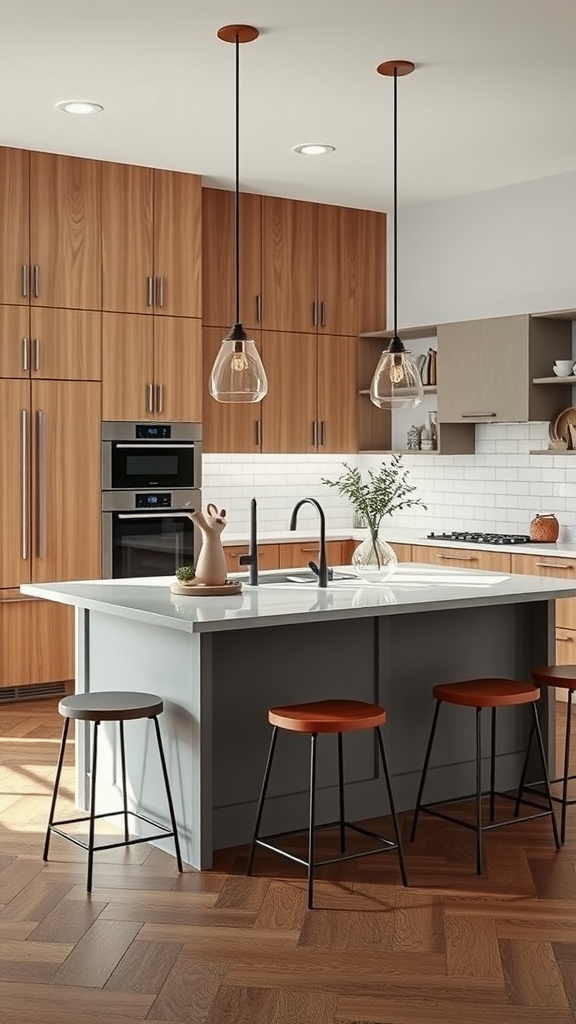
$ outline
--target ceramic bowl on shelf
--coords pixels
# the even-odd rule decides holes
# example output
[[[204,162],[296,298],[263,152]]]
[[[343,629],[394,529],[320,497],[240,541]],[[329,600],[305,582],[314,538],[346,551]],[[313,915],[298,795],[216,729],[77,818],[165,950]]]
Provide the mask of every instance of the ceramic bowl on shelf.
[[[563,362],[557,363],[553,366],[553,372],[556,376],[561,377],[566,377],[572,375],[573,366],[572,362]]]

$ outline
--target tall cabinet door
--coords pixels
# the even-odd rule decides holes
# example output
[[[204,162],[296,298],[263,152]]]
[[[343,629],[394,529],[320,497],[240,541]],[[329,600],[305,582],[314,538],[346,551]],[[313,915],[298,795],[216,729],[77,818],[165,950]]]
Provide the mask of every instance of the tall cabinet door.
[[[226,332],[219,327],[209,327],[203,329],[203,418],[203,436],[202,443],[204,452],[233,453],[253,453],[261,451],[261,403],[222,403],[215,400],[209,393],[209,382],[210,372]],[[255,341],[261,351],[260,332],[255,332]]]
[[[2,256],[0,263],[0,303],[29,304],[29,273],[29,181],[30,153],[23,150],[0,147],[0,249]]]
[[[262,333],[262,357],[269,383],[268,393],[262,402],[262,452],[304,453],[316,451],[317,437],[316,390],[317,369],[316,364],[316,338],[312,335],[292,333]]]
[[[353,336],[363,331],[380,330],[385,323],[385,295],[386,291],[385,270],[385,214],[362,210],[320,205],[318,209],[318,294],[320,305],[318,324],[319,333]]]
[[[356,415],[357,397],[355,384],[356,378],[356,338],[333,337],[322,335],[317,337],[318,360],[318,451],[330,453],[352,453],[357,451]]]
[[[166,315],[201,317],[202,205],[201,178],[196,175],[160,170],[154,170],[154,297],[156,312]]]
[[[102,420],[137,420],[148,417],[152,418],[154,411],[153,352],[153,318],[135,315],[104,313],[102,319]]]
[[[29,313],[29,307],[25,306],[0,305],[0,378],[29,378],[30,374],[31,354]],[[0,260],[0,265],[4,264],[5,260]]]
[[[153,172],[151,168],[109,163],[103,163],[102,168],[102,249],[103,295],[102,308],[109,311],[152,313],[154,308],[153,245]]]
[[[32,524],[33,576],[34,582],[100,578],[100,385],[94,382],[39,381],[32,381],[32,481]]]
[[[101,163],[97,161],[45,153],[32,152],[30,178],[30,245],[32,269],[30,293],[32,302],[38,305],[82,309],[101,309]]]
[[[202,360],[201,321],[196,319],[158,316],[154,318],[154,378],[155,400],[154,405],[156,418],[168,420],[202,422]]]
[[[262,252],[263,298],[262,326],[267,330],[309,332],[315,329],[317,318],[317,221],[315,204],[280,198],[264,196],[262,200]]]
[[[234,237],[235,209],[234,192],[205,188],[202,190],[203,210],[202,252],[203,282],[202,317],[204,325],[230,329],[235,316],[235,284]],[[240,322],[251,332],[261,327],[262,307],[262,262],[261,213],[262,197],[256,194],[240,193],[239,211],[240,245]]]
[[[2,512],[0,516],[0,587],[5,588],[16,587],[31,580],[30,509],[31,498],[30,487],[30,446],[31,442],[30,415],[30,383],[26,381],[0,380],[0,405],[3,429],[0,433],[0,494],[2,502]]]

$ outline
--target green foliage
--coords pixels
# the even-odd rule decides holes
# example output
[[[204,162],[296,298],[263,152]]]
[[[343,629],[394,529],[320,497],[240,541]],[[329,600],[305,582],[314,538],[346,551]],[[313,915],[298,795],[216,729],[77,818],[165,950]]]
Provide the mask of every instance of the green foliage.
[[[321,479],[323,483],[336,489],[347,498],[357,514],[365,519],[373,537],[377,534],[382,518],[402,509],[418,505],[426,508],[421,499],[409,496],[417,489],[407,481],[408,469],[404,467],[400,456],[394,455],[388,463],[383,462],[378,472],[369,469],[367,482],[363,480],[359,469],[343,462],[346,472],[336,480]]]
[[[195,577],[195,568],[191,565],[179,567],[176,571],[176,577],[180,583],[186,583],[192,581]]]

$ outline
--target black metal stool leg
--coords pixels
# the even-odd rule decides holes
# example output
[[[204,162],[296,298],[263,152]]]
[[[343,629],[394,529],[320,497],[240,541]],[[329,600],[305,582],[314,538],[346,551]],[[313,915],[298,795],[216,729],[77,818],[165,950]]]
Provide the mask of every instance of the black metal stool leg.
[[[414,842],[422,798],[432,749],[436,730],[441,701],[437,701],[436,704],[427,748],[424,761],[418,792],[411,832],[409,841]]]
[[[544,776],[544,783],[547,799],[548,807],[550,811],[553,832],[556,848],[560,849],[561,845],[554,812],[548,770],[548,766],[536,704],[532,702],[535,736],[536,734],[539,749]]]
[[[310,792],[309,815],[308,858],[308,881],[307,885],[308,905],[308,909],[313,909],[314,854],[315,800],[316,766],[316,752],[317,734],[312,733],[310,739],[311,739],[310,752]]]
[[[178,833],[173,802],[166,764],[159,723],[157,716],[151,716],[154,723],[159,755],[165,787],[173,836],[178,868],[179,872],[183,873],[183,867]]]
[[[518,817],[520,808],[520,804],[522,800],[529,760],[532,747],[535,736],[535,728],[533,723],[531,730],[525,757],[520,779],[517,796],[514,809],[514,817]]]
[[[268,784],[273,760],[278,731],[278,726],[273,727],[261,791],[258,806],[254,830],[247,867],[247,875],[251,875],[256,847],[257,840],[260,833],[260,827]]]
[[[343,753],[343,746],[342,733],[338,733],[338,766],[339,788],[339,804],[340,826],[340,853],[345,854],[345,809],[344,786]]]
[[[477,707],[476,710],[476,833],[477,875],[482,874],[483,866],[482,833],[482,748],[481,721],[481,707]]]
[[[93,862],[94,852],[95,811],[96,793],[97,758],[99,721],[95,721],[93,732],[92,767],[90,793],[89,826],[88,845],[87,886],[88,894],[92,891]]]
[[[495,820],[495,775],[496,753],[496,708],[491,708],[491,751],[490,774],[490,821],[492,824]]]
[[[399,863],[403,885],[408,886],[401,836],[395,805],[383,739],[380,728],[376,727],[375,731],[378,737],[380,751],[383,768],[388,794],[390,812],[392,817],[398,852]]]
[[[564,844],[566,835],[566,823],[568,788],[568,783],[570,764],[571,719],[573,690],[568,689],[567,713],[565,739],[564,768],[562,795],[561,828],[561,843]]]
[[[128,819],[127,790],[126,775],[126,769],[125,748],[123,722],[119,720],[120,753],[121,751],[121,769],[122,781],[123,803],[124,827],[124,836],[125,842],[129,842]]]
[[[50,809],[43,853],[43,860],[48,860],[49,849],[51,834],[51,829],[54,818],[61,776],[64,761],[66,744],[70,719],[65,717],[64,721],[60,749],[55,777],[52,797]]]

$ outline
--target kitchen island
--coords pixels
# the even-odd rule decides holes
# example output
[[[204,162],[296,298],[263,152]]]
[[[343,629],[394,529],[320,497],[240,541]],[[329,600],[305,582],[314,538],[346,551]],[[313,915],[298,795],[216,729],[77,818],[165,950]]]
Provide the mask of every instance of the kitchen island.
[[[172,595],[169,578],[22,584],[22,593],[76,606],[76,687],[78,692],[116,689],[153,692],[166,701],[161,721],[184,859],[196,868],[211,868],[213,850],[249,841],[269,738],[267,710],[271,705],[316,699],[349,697],[382,703],[389,713],[385,732],[398,809],[413,807],[433,708],[431,689],[437,683],[483,676],[528,677],[531,668],[554,660],[554,600],[576,596],[576,585],[559,580],[406,563],[381,587],[353,579],[332,583],[324,590],[306,583],[269,582],[223,598]],[[440,722],[435,759],[429,773],[428,800],[469,794],[474,788],[474,714],[446,706]],[[303,826],[307,817],[308,753],[306,738],[295,735],[279,745],[264,827],[271,832]],[[353,821],[382,814],[384,790],[372,737],[362,732],[346,737],[347,817]],[[165,821],[165,797],[154,757],[149,722],[133,722],[127,730],[129,796],[144,813]],[[497,741],[497,787],[512,788],[518,779],[529,724],[524,709],[506,709],[500,716]],[[120,809],[118,752],[113,727],[103,724],[98,797],[100,809]],[[330,737],[321,737],[318,771],[318,821],[335,819],[337,770]],[[76,753],[76,803],[86,808],[89,764],[88,731],[78,729]],[[544,729],[552,752],[554,704],[545,693],[541,701]],[[483,732],[488,757],[489,728]]]

